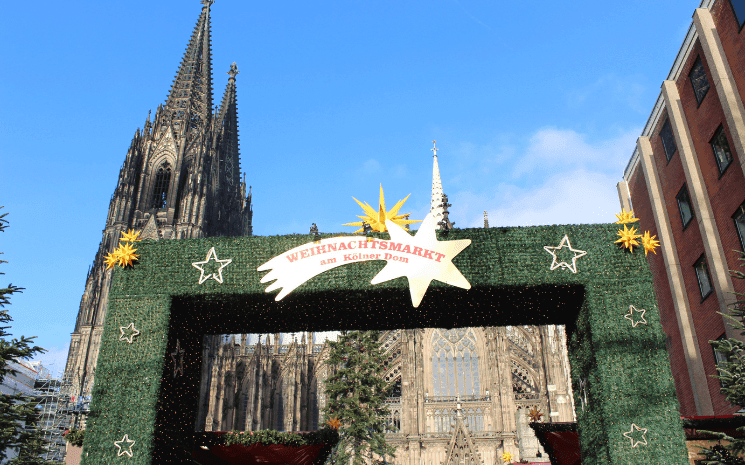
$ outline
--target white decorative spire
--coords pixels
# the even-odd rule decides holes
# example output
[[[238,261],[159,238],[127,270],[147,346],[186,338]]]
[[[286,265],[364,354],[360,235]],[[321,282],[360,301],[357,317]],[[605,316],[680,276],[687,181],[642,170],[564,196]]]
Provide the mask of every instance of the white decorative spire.
[[[432,188],[431,207],[430,212],[434,215],[436,224],[439,224],[443,217],[443,192],[437,156],[437,150],[439,150],[436,146],[436,141],[433,139],[433,148],[431,149],[434,153],[433,172]],[[438,225],[438,230],[442,227]]]

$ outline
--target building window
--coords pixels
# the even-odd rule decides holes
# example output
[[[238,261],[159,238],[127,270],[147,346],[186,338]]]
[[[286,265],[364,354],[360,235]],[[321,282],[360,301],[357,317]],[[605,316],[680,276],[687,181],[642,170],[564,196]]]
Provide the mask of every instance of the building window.
[[[155,184],[152,197],[151,208],[158,209],[166,208],[168,190],[171,174],[170,164],[164,163],[157,171],[155,179]]]
[[[480,386],[478,360],[475,335],[471,329],[460,328],[448,330],[437,329],[433,332],[432,341],[432,354],[433,390],[434,396],[439,397],[471,396],[480,394]]]
[[[711,146],[719,169],[720,175],[723,174],[726,169],[731,163],[733,159],[731,152],[723,126],[721,124],[710,141]]]
[[[697,261],[694,266],[700,290],[702,301],[710,294],[712,290],[712,286],[709,272],[708,267],[706,260],[705,255],[702,255]]]
[[[661,139],[665,153],[668,163],[672,157],[677,150],[677,148],[671,126],[669,118],[668,118],[663,125],[659,135]]]
[[[718,368],[721,363],[727,363],[727,356],[723,353],[718,351],[712,347],[714,353],[715,363]],[[727,339],[726,334],[722,334],[716,341],[721,342]],[[726,388],[727,386],[725,382],[724,383],[720,378],[719,383],[722,388]]]
[[[685,183],[676,197],[683,226],[684,230],[688,225],[694,216],[689,194]]]
[[[736,19],[740,28],[741,29],[745,23],[745,0],[730,0],[731,5]]]
[[[708,91],[710,87],[705,70],[700,57],[698,57],[695,62],[689,74],[689,78],[691,82],[698,104],[700,105]]]
[[[738,234],[740,241],[741,247],[745,252],[745,203],[743,203],[737,210],[733,216],[733,218]]]

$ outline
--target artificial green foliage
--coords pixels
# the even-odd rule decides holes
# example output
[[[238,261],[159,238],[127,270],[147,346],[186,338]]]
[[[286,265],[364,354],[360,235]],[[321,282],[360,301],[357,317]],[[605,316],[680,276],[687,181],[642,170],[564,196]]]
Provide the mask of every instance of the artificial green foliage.
[[[267,445],[283,445],[296,447],[310,445],[335,445],[339,438],[338,432],[328,427],[315,432],[301,433],[279,432],[274,430],[266,430],[239,432],[234,431],[224,434],[222,445],[228,446],[236,444],[247,446],[256,444]]]
[[[64,439],[69,443],[74,446],[82,446],[84,440],[85,434],[85,429],[71,429],[71,430],[64,432]]]
[[[745,407],[745,343],[736,339],[727,339],[720,341],[710,341],[714,349],[724,355],[727,360],[717,364],[718,376],[722,385],[720,392],[725,395],[728,401],[733,404],[741,407]],[[745,438],[736,438],[721,432],[708,432],[716,437],[720,441],[726,442],[717,444],[708,449],[702,449],[700,453],[706,457],[703,463],[709,465],[740,465],[745,464]],[[724,315],[729,321],[733,328],[745,336],[745,294],[735,293],[739,299],[731,306],[729,315]],[[738,270],[731,270],[731,275],[737,279],[745,279],[745,273]],[[745,253],[740,252],[741,256],[738,260],[745,262]],[[745,433],[745,427],[737,427],[738,432]]]
[[[392,385],[383,379],[384,367],[384,359],[380,350],[379,335],[378,331],[343,331],[336,341],[329,341],[331,350],[326,363],[332,368],[332,374],[327,378],[325,388],[327,404],[324,410],[324,416],[327,423],[337,419],[341,424],[339,429],[340,441],[329,458],[333,463],[359,465],[365,463],[386,463],[386,459],[395,455],[395,449],[385,442],[386,416],[390,413],[385,403],[386,398],[390,395]]]
[[[517,228],[454,229],[438,240],[472,239],[472,243],[452,261],[473,287],[468,291],[433,281],[418,309],[412,308],[407,279],[400,278],[373,286],[370,281],[386,263],[377,260],[341,266],[315,277],[278,302],[274,300],[277,291],[266,293],[259,266],[291,248],[314,241],[311,235],[146,241],[138,242],[139,261],[132,267],[115,269],[99,357],[83,460],[86,465],[106,463],[148,464],[187,463],[196,444],[194,429],[197,419],[203,336],[208,334],[351,330],[380,330],[402,328],[564,324],[567,328],[574,394],[584,464],[687,464],[687,451],[648,264],[643,253],[620,249],[616,243],[617,224],[563,225]],[[551,270],[552,258],[543,246],[557,247],[566,234],[573,248],[588,252],[576,261],[577,274],[561,267]],[[199,285],[200,272],[191,263],[204,260],[212,246],[220,259],[233,259],[222,272],[223,284],[210,278]],[[645,444],[633,448],[624,434],[634,425],[648,430]],[[114,443],[126,435],[135,442],[132,457],[117,457]],[[175,376],[171,356],[178,342],[184,350],[184,374]],[[645,311],[646,324],[633,325],[626,318],[630,304]],[[131,344],[119,340],[121,328],[133,323],[140,333]],[[577,382],[586,378],[588,403],[582,411]],[[573,254],[562,251],[560,260],[571,261]],[[368,244],[364,236],[358,236],[363,248]],[[387,238],[387,234],[375,233],[372,237]]]

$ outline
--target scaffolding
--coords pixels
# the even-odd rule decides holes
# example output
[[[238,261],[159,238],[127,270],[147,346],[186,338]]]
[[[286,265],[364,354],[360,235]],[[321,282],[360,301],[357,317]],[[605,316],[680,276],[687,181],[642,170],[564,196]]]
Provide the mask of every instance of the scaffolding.
[[[63,435],[68,425],[67,416],[64,412],[65,400],[61,394],[62,382],[59,378],[40,378],[35,381],[33,395],[37,402],[37,408],[39,412],[39,419],[37,425],[38,430],[42,432],[42,436],[45,444],[46,453],[41,457],[45,460],[63,462],[65,455],[65,443]]]

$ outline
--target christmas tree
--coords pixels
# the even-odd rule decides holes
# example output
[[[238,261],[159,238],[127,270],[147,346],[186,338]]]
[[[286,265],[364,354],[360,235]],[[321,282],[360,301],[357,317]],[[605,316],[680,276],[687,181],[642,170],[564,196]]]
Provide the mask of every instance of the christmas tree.
[[[327,378],[326,385],[327,404],[324,411],[326,422],[339,427],[340,440],[328,460],[332,463],[358,465],[365,463],[386,463],[386,458],[394,455],[395,449],[385,442],[385,433],[387,428],[386,417],[390,414],[385,402],[393,387],[383,379],[383,360],[378,339],[379,335],[378,331],[351,331],[342,333],[336,342],[330,341],[331,353],[327,362],[332,368],[332,374]]]

